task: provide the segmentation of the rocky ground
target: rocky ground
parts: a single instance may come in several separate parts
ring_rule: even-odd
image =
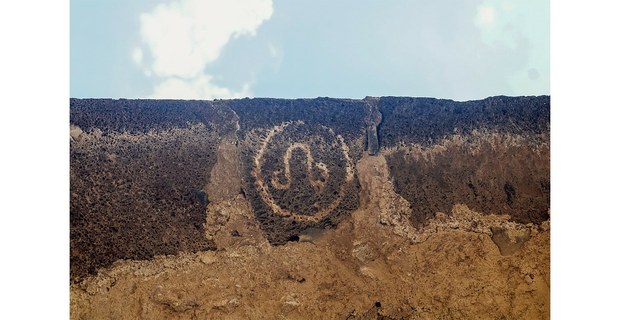
[[[149,261],[122,260],[71,286],[71,319],[549,319],[550,242],[549,221],[539,225],[510,222],[508,216],[484,215],[471,211],[464,205],[457,204],[447,213],[438,212],[425,228],[418,230],[412,228],[406,218],[399,219],[399,212],[407,212],[407,201],[395,193],[388,176],[385,159],[380,153],[376,156],[365,155],[357,164],[361,187],[361,208],[333,229],[311,229],[300,235],[298,240],[279,246],[269,244],[252,214],[247,201],[240,195],[209,204],[209,210],[214,213],[206,223],[206,237],[214,240],[219,250],[159,257]]]
[[[250,99],[206,101],[71,99],[70,233],[71,319],[548,319],[550,315],[550,176],[549,97],[500,97],[464,102],[426,98],[384,97],[359,99]]]

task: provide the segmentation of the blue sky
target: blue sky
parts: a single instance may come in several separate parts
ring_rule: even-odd
[[[269,0],[147,0],[125,1],[70,0],[70,97],[150,98],[214,99],[219,98],[260,97],[292,98],[325,96],[361,99],[366,96],[426,96],[459,100],[479,99],[494,95],[549,95],[549,0],[443,0],[291,1]]]

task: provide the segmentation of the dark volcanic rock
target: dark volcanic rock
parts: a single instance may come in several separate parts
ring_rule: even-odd
[[[354,166],[364,150],[366,105],[363,101],[320,98],[311,100],[305,99],[292,100],[260,99],[232,100],[229,104],[239,117],[243,186],[246,196],[250,202],[257,218],[271,243],[281,244],[293,239],[306,228],[335,226],[346,215],[359,207],[359,183],[355,174]]]
[[[70,122],[85,131],[97,128],[105,132],[118,132],[145,133],[152,130],[158,131],[174,128],[186,128],[191,124],[201,123],[215,125],[221,135],[234,132],[234,113],[228,108],[219,106],[222,101],[170,100],[132,100],[122,99],[118,100],[108,99],[70,99]]]
[[[411,222],[418,227],[422,225],[437,212],[450,213],[452,206],[457,203],[465,204],[472,210],[487,214],[509,214],[513,220],[522,223],[539,223],[549,218],[550,189],[549,164],[549,149],[545,147],[534,149],[526,145],[507,146],[500,144],[495,145],[485,137],[481,137],[475,142],[459,145],[452,145],[448,142],[448,147],[440,152],[427,151],[433,154],[427,158],[420,156],[414,156],[403,150],[395,152],[386,156],[395,191],[411,203]],[[503,138],[504,142],[510,138]]]
[[[72,278],[94,273],[98,267],[107,266],[117,259],[146,259],[163,254],[175,254],[181,251],[192,252],[216,248],[212,242],[205,239],[203,226],[208,197],[204,190],[216,158],[216,152],[220,137],[217,131],[227,133],[230,121],[217,117],[223,110],[216,110],[210,103],[202,102],[107,100],[79,100],[71,99],[71,123],[85,129],[85,133],[72,140],[70,151],[70,187],[71,191],[70,216],[71,274]]]
[[[550,100],[548,96],[534,97],[506,97],[500,96],[478,101],[459,102],[426,98],[380,98],[379,104],[383,117],[379,130],[379,139],[383,148],[396,148],[395,152],[385,155],[396,191],[411,203],[411,222],[416,226],[421,226],[438,211],[448,213],[455,203],[462,203],[479,212],[485,213],[510,214],[513,220],[522,223],[539,223],[548,219],[550,172],[549,138]],[[416,145],[417,151],[407,150],[406,146]],[[435,146],[441,147],[436,151],[432,151]]]
[[[498,96],[476,101],[458,102],[450,100],[427,98],[392,97],[381,97],[378,103],[383,120],[379,126],[379,142],[382,147],[393,147],[403,143],[414,143],[428,146],[436,143],[441,139],[456,133],[469,133],[473,130],[484,130],[502,133],[521,134],[548,133],[550,121],[550,96],[528,97],[512,97]]]
[[[221,201],[217,185],[209,185],[219,147],[225,144],[231,150],[227,165],[239,161],[241,188],[257,220],[272,245],[298,240],[308,230],[331,228],[360,207],[360,189],[355,166],[365,152],[386,157],[394,189],[411,204],[410,222],[415,226],[423,225],[438,211],[448,213],[454,204],[463,204],[483,214],[509,214],[513,220],[522,223],[540,223],[548,218],[550,186],[549,167],[549,96],[537,97],[494,97],[478,101],[459,102],[438,99],[389,97],[358,100],[325,98],[288,100],[278,99],[251,99],[204,101],[70,99],[71,136],[70,163],[71,194],[70,213],[71,278],[78,279],[120,259],[148,259],[156,255],[216,249],[215,243],[205,236],[207,205]],[[231,237],[243,237],[245,233],[232,230]],[[225,181],[227,173],[212,181]]]

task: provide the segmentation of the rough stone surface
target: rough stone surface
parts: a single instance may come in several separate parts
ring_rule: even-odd
[[[239,152],[235,142],[227,141],[222,141],[217,150],[217,160],[211,172],[210,179],[205,189],[211,202],[218,202],[234,198],[241,193],[241,182],[239,158]]]
[[[215,152],[218,138],[202,123],[193,127],[146,133],[135,133],[103,132],[97,129],[80,135],[80,141],[71,141],[70,170],[70,216],[71,274],[72,278],[95,273],[97,268],[109,265],[117,259],[148,259],[158,254],[175,254],[181,251],[196,251],[214,249],[214,244],[204,238],[204,223],[208,197],[203,189],[208,181],[209,173],[216,161]]]
[[[211,124],[217,124],[216,128],[221,136],[235,131],[234,113],[230,109],[221,106],[221,101],[194,101],[170,100],[88,99],[70,99],[70,120],[72,124],[86,131],[98,129],[104,132],[117,132],[146,133],[150,131],[157,131],[175,128],[186,128],[196,123]]]
[[[260,99],[230,101],[230,106],[238,114],[240,123],[239,139],[244,192],[251,204],[257,218],[272,244],[282,244],[298,237],[305,228],[332,228],[359,206],[359,185],[355,173],[354,164],[363,152],[365,143],[365,111],[369,107],[362,101],[321,98],[310,100],[306,99],[292,100]]]
[[[425,229],[426,238],[413,242],[398,234],[394,226],[382,222],[376,210],[386,210],[385,215],[396,213],[374,201],[394,194],[381,169],[375,171],[374,164],[381,166],[381,160],[365,158],[360,169],[364,206],[347,217],[335,228],[320,232],[312,231],[312,241],[292,242],[279,246],[272,246],[258,233],[240,232],[242,241],[227,243],[225,250],[157,257],[149,261],[120,261],[99,273],[71,286],[71,319],[98,319],[102,318],[137,319],[375,319],[549,319],[549,230],[548,224],[526,226],[507,221],[508,217],[494,217],[474,212],[457,203],[451,217],[440,213],[432,225]],[[492,238],[495,227],[517,236],[529,229],[530,238],[510,255],[503,255]],[[251,215],[233,222],[251,221]]]
[[[388,97],[382,97],[377,101],[383,119],[379,127],[379,142],[383,148],[396,147],[400,145],[418,144],[426,147],[431,146],[454,134],[468,134],[475,130],[525,136],[532,139],[528,142],[545,141],[543,136],[543,140],[536,140],[534,135],[543,134],[548,137],[550,125],[550,96],[528,97],[512,97],[498,96],[481,100],[462,102],[430,98]]]
[[[117,259],[148,259],[159,254],[175,254],[181,251],[193,252],[215,248],[214,242],[204,239],[205,210],[209,201],[205,188],[211,171],[217,160],[217,151],[221,140],[235,137],[237,121],[233,111],[210,101],[70,99],[71,140],[70,153],[70,233],[71,279],[77,279],[88,274],[95,274],[98,267],[107,266]]]
[[[338,99],[251,99],[206,101],[71,99],[71,148],[71,319],[549,319],[549,191],[549,97],[493,97],[478,101],[459,102],[426,98],[368,97],[362,100]]]
[[[449,212],[454,203],[463,203],[475,210],[487,214],[509,214],[514,221],[522,223],[541,223],[549,218],[550,194],[550,151],[548,138],[536,136],[544,142],[531,144],[531,140],[524,136],[509,134],[473,132],[468,135],[454,135],[428,147],[417,144],[412,144],[386,150],[385,154],[396,192],[410,202],[410,219],[414,226],[419,227],[423,225],[437,212]]]

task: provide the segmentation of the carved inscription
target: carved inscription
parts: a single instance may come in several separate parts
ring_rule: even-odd
[[[299,221],[310,222],[318,222],[336,208],[342,200],[354,176],[354,170],[348,147],[341,136],[334,133],[332,129],[318,125],[312,126],[300,121],[283,123],[270,129],[263,140],[255,157],[252,173],[255,179],[255,185],[261,198],[275,214]]]

